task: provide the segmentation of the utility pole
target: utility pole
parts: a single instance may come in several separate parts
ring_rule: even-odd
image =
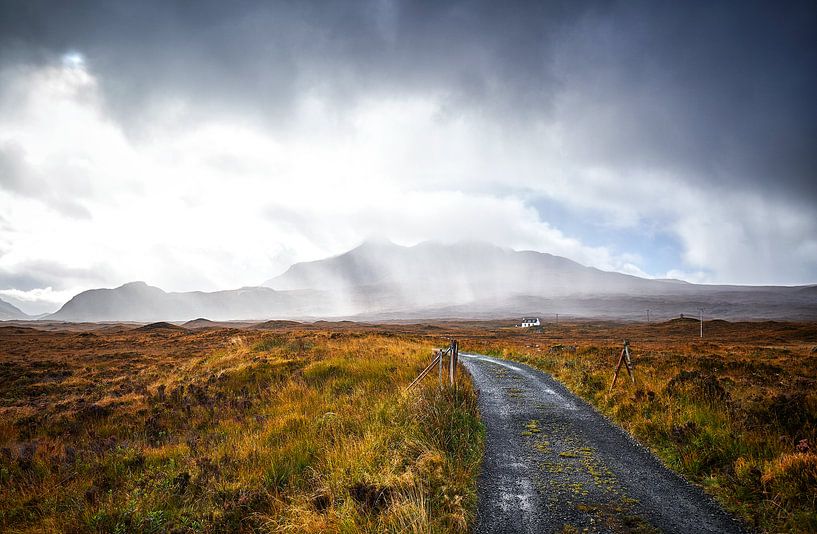
[[[703,308],[699,308],[700,326],[700,337],[703,338]]]
[[[558,325],[559,321],[559,315],[560,314],[556,313],[556,325]]]
[[[647,318],[647,322],[650,323],[650,309],[647,309],[646,312]]]

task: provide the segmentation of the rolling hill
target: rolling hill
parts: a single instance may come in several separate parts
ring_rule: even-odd
[[[19,309],[11,304],[1,299],[0,300],[0,320],[23,320],[31,318]]]
[[[283,315],[304,316],[313,311],[320,313],[328,312],[319,293],[312,291],[277,291],[263,287],[253,287],[213,292],[187,292],[179,293],[167,292],[142,282],[132,282],[113,289],[98,289],[82,292],[74,297],[55,313],[47,317],[48,320],[83,321],[131,321],[142,322],[165,321],[182,321],[204,316],[217,320],[236,319],[261,319]]]

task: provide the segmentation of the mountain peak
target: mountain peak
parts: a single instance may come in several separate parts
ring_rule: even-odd
[[[374,236],[376,237],[371,237],[365,240],[357,246],[347,252],[350,253],[357,251],[380,250],[384,250],[398,248],[406,248],[398,245],[386,237]]]
[[[145,288],[150,287],[146,282],[142,281],[133,281],[122,284],[119,288],[121,289],[134,288]]]
[[[153,294],[166,293],[161,288],[150,285],[143,281],[132,281],[113,289],[107,289],[110,291],[122,292],[128,294]]]

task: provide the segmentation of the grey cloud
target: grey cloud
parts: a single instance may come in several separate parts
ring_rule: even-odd
[[[673,171],[698,185],[760,188],[767,194],[813,205],[817,198],[817,103],[810,95],[817,93],[817,49],[814,38],[817,14],[814,3],[739,3],[693,3],[656,5],[650,10],[635,2],[622,7],[613,18],[599,12],[585,18],[569,38],[562,41],[560,55],[574,59],[559,69],[574,94],[572,102],[563,119],[577,126],[568,129],[570,150],[585,161],[622,168],[643,168]],[[581,62],[594,68],[575,68]]]
[[[83,180],[51,180],[40,172],[33,169],[26,163],[24,150],[14,143],[0,143],[0,190],[5,190],[25,197],[39,200],[64,215],[76,219],[90,219],[91,215],[87,208],[80,202],[78,192],[89,193],[78,186]],[[67,195],[62,193],[72,193]]]
[[[79,268],[63,265],[55,261],[43,260],[32,260],[10,267],[0,267],[0,289],[17,289],[23,291],[51,287],[57,290],[70,288],[76,285],[87,286],[98,284],[112,278],[112,271],[109,265],[100,264]]]
[[[23,151],[20,147],[15,144],[9,143],[0,145],[0,188],[13,191],[20,191],[26,189],[26,183],[24,174],[25,170]]]

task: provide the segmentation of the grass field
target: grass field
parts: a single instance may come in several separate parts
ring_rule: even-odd
[[[414,394],[403,395],[404,387],[430,359],[431,347],[444,345],[446,336],[459,338],[462,350],[477,351],[525,362],[549,372],[656,452],[669,466],[702,486],[755,529],[768,532],[817,532],[817,323],[705,323],[705,338],[700,340],[696,321],[677,320],[656,324],[577,322],[544,325],[541,329],[512,328],[512,322],[443,322],[407,325],[275,322],[253,327],[186,330],[172,326],[78,325],[68,332],[60,325],[48,325],[49,331],[0,326],[0,529],[5,532],[359,532],[464,532],[475,509],[475,483],[483,442],[474,395],[466,376],[455,388],[438,388],[432,377]],[[632,385],[624,373],[612,393],[607,392],[624,338],[630,340],[637,384]]]
[[[817,325],[790,323],[730,323],[715,321],[705,323],[705,338],[700,340],[698,321],[680,319],[653,325],[598,323],[549,324],[538,330],[503,328],[461,335],[463,348],[521,361],[547,371],[647,445],[672,468],[702,486],[754,529],[769,532],[817,532],[817,373]],[[615,389],[608,394],[614,369],[625,337],[631,341],[636,381],[632,386],[623,368]]]
[[[402,390],[429,360],[434,339],[343,329],[302,331],[293,325],[270,332],[247,329],[214,329],[188,331],[168,324],[145,327],[101,326],[85,331],[44,331],[0,326],[0,532],[465,532],[475,508],[475,478],[481,456],[483,432],[477,418],[475,395],[466,376],[456,386],[439,388],[432,379],[408,396]]]

